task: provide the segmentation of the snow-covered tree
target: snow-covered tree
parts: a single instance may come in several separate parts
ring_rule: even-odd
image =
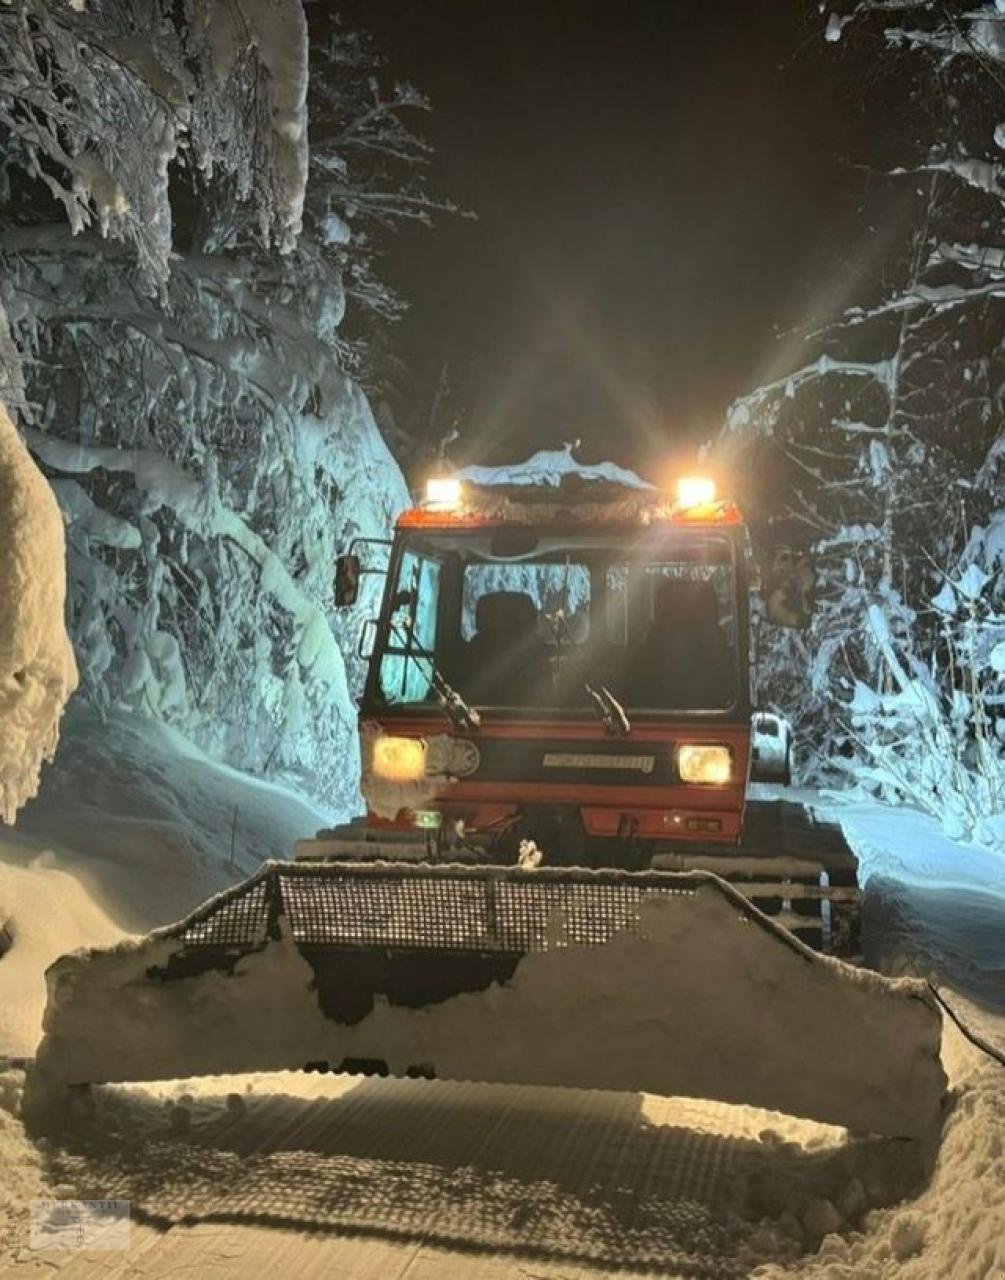
[[[1005,289],[1005,9],[1000,3],[930,3],[924,0],[856,0],[837,7],[827,18],[826,37],[835,43],[867,34],[880,39],[887,70],[899,76],[910,98],[927,106],[915,123],[920,141],[889,173],[900,184],[923,185],[940,194],[925,213],[926,246],[911,287],[903,297],[890,297],[856,314],[863,322],[894,311],[902,314],[930,310],[956,329],[943,365],[929,368],[931,382],[958,376],[959,392],[941,426],[949,446],[961,454],[963,465],[983,493],[993,484],[1002,448],[999,427],[1005,402],[1005,361],[1002,324]]]
[[[25,364],[25,438],[47,471],[69,523],[73,634],[86,696],[100,706],[125,705],[167,720],[242,768],[286,771],[333,805],[353,804],[355,789],[354,687],[358,684],[357,632],[374,603],[375,578],[350,616],[332,614],[332,563],[355,536],[383,535],[408,494],[352,373],[366,357],[365,342],[345,325],[347,303],[387,318],[401,305],[376,272],[380,232],[400,218],[428,218],[435,207],[411,173],[425,151],[400,118],[424,101],[409,87],[389,86],[367,40],[334,24],[312,51],[300,1],[168,4],[165,0],[93,0],[79,10],[58,0],[20,0],[0,13],[0,110],[8,200],[0,237],[0,287]]]
[[[874,680],[883,658],[865,621],[868,603],[882,598],[895,630],[909,626],[913,617],[910,602],[936,562],[944,560],[946,527],[931,520],[931,506],[944,502],[959,468],[930,423],[934,405],[945,398],[930,382],[930,364],[952,344],[952,333],[930,307],[881,314],[870,321],[851,311],[813,339],[818,352],[801,367],[737,400],[730,409],[724,446],[742,452],[773,446],[785,456],[785,491],[774,512],[779,524],[813,550],[816,576],[814,616],[807,632],[782,632],[767,628],[758,674],[760,701],[783,709],[802,731],[804,761],[834,757],[848,747],[842,721],[834,715],[834,699],[845,700],[856,680]],[[902,299],[910,289],[918,266],[914,254],[906,284],[889,296]]]
[[[879,603],[869,606],[866,622],[882,660],[883,682],[878,688],[858,681],[845,711],[857,748],[857,757],[848,770],[848,784],[890,802],[920,809],[937,818],[950,838],[975,842],[999,853],[1005,852],[1005,638],[1005,617],[989,576],[977,562],[985,557],[983,545],[971,547],[928,604],[927,613],[938,621],[933,640],[933,627],[913,628],[898,638],[890,630],[887,613]]]
[[[1005,223],[995,161],[977,157],[979,141],[996,146],[985,94],[974,93],[973,67],[920,30],[887,32],[889,48],[911,65],[901,67],[905,113],[917,141],[888,176],[914,199],[915,221],[854,305],[807,335],[804,364],[743,397],[732,407],[722,445],[741,451],[776,446],[784,457],[787,495],[781,514],[816,549],[817,611],[811,629],[801,636],[767,631],[760,673],[762,699],[789,713],[802,728],[810,770],[861,750],[846,709],[860,684],[891,693],[895,677],[869,617],[879,607],[892,640],[935,652],[941,624],[927,603],[966,542],[968,524],[987,513],[989,476],[997,465],[1003,379],[1002,308],[992,243],[1005,243]],[[877,19],[888,24],[923,15],[925,26],[947,37],[948,25],[973,35],[973,19],[949,18],[946,6],[865,1],[827,19],[827,39],[839,40],[849,22]],[[924,75],[933,81],[927,92],[917,86]]]

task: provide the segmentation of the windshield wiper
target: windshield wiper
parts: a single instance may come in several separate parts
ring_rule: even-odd
[[[613,736],[628,736],[631,731],[631,724],[624,708],[607,687],[602,684],[596,687],[589,680],[582,686],[597,709],[603,721],[606,731]],[[560,660],[562,642],[571,643],[571,635],[564,609],[560,608],[553,614],[547,615],[555,631],[557,652]]]
[[[419,642],[410,628],[401,627],[392,621],[391,629],[404,645],[403,657],[414,660],[413,651],[424,661],[428,663],[431,684],[441,707],[451,722],[459,727],[474,730],[480,729],[481,719],[479,712],[468,704],[461,694],[447,680],[438,666],[432,654]]]
[[[624,708],[605,685],[600,685],[598,689],[586,682],[584,688],[599,712],[607,732],[613,736],[628,736],[631,731],[631,724]]]

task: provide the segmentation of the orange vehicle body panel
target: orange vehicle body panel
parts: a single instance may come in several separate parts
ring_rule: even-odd
[[[418,507],[405,510],[397,519],[396,529],[450,530],[498,527],[514,528],[514,521],[502,512],[496,513],[473,510],[453,511],[433,508]],[[676,510],[669,506],[655,511],[650,518],[678,527],[712,527],[724,525],[736,526],[744,524],[744,518],[739,508],[731,501],[714,502],[707,506]],[[581,528],[590,526],[589,515],[570,514],[566,520],[557,519],[552,522],[557,527]]]
[[[626,753],[650,743],[655,751],[669,752],[675,742],[727,744],[733,755],[733,779],[728,785],[596,783],[543,779],[491,780],[457,779],[422,805],[441,813],[445,823],[462,819],[467,830],[484,831],[500,829],[529,806],[578,808],[586,834],[602,837],[630,834],[637,839],[739,843],[751,762],[750,720],[724,721],[715,716],[651,713],[633,716],[631,734],[623,740]],[[586,752],[592,744],[611,746],[612,741],[600,723],[556,715],[547,719],[496,717],[488,710],[472,740],[477,743],[492,739],[528,744],[544,740],[582,743]],[[522,527],[503,505],[482,509],[462,504],[458,510],[420,506],[401,513],[396,524],[397,532],[429,532]],[[676,508],[668,498],[653,491],[646,522],[693,529],[744,525],[744,516],[730,499],[685,509]],[[362,717],[394,736],[425,737],[446,733],[460,736],[440,715],[396,711],[388,714],[371,707]],[[602,514],[592,514],[588,498],[578,503],[556,493],[554,506],[540,512],[540,522],[553,528],[574,530],[609,522]],[[367,825],[400,830],[413,828],[412,814],[403,809],[393,821],[368,813]]]
[[[740,838],[750,764],[750,726],[745,723],[715,723],[668,716],[659,720],[635,721],[625,750],[650,743],[655,751],[670,751],[676,742],[728,745],[733,755],[733,781],[727,785],[627,785],[518,780],[496,781],[456,780],[428,800],[424,807],[440,811],[448,821],[462,818],[469,829],[485,832],[503,824],[527,805],[577,807],[588,835],[616,836],[628,828],[637,839],[737,842]],[[486,715],[473,741],[507,739],[524,743],[545,740],[578,741],[587,751],[591,744],[611,745],[601,726],[576,720],[494,721]],[[442,717],[375,717],[385,732],[402,737],[428,737],[446,731]],[[412,825],[411,816],[404,810],[397,820],[383,821],[370,814],[369,823],[405,829]]]

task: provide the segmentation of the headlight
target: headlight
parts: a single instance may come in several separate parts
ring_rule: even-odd
[[[725,785],[731,780],[732,770],[732,759],[730,749],[723,745],[688,744],[679,746],[677,752],[677,766],[681,781],[685,783],[713,785]]]
[[[420,739],[384,735],[376,738],[373,743],[372,770],[375,777],[388,781],[399,782],[417,781],[425,776],[425,743]]]

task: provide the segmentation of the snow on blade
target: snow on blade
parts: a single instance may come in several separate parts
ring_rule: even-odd
[[[0,917],[6,917],[12,943],[2,956],[0,967],[0,1056],[31,1057],[38,1043],[45,1000],[44,970],[69,947],[114,945],[125,933],[94,896],[92,887],[68,870],[58,865],[53,855],[28,846],[9,845],[6,840],[0,846]],[[21,866],[11,860],[20,854]],[[149,884],[149,866],[145,864]]]
[[[53,757],[58,739],[59,721],[68,698],[77,685],[77,669],[64,624],[65,582],[65,544],[62,518],[52,491],[28,454],[5,408],[0,404],[0,820],[11,825],[19,808],[37,793],[42,762]]]
[[[383,1059],[396,1076],[419,1064],[432,1064],[440,1078],[647,1092],[755,1105],[869,1132],[921,1137],[938,1125],[945,1080],[938,1056],[942,1020],[923,983],[858,971],[806,949],[712,875],[667,876],[642,900],[638,918],[600,945],[581,945],[569,933],[575,922],[554,911],[541,950],[518,948],[513,976],[415,1008],[389,1003],[378,984],[360,993],[365,1014],[349,1024],[326,1017],[321,1005],[349,989],[355,1006],[360,967],[346,956],[379,957],[388,951],[374,934],[395,923],[385,912],[366,916],[367,938],[354,947],[336,946],[342,930],[359,929],[351,867],[289,869],[273,863],[237,893],[289,890],[294,905],[314,887],[329,904],[324,942],[312,941],[308,962],[293,936],[318,924],[292,911],[277,940],[250,939],[229,974],[199,944],[232,927],[234,915],[221,927],[206,912],[137,944],[65,956],[47,974],[49,997],[33,1088],[39,1111],[68,1084],[289,1068],[318,1060]],[[493,930],[477,912],[479,872],[452,867],[445,879],[460,884],[467,912],[450,927]],[[546,875],[541,870],[508,878],[506,892],[534,896]],[[411,947],[409,965],[443,964],[447,951]],[[435,911],[450,886],[429,873],[419,879],[438,881],[426,909]],[[386,866],[361,875],[386,877],[392,898],[400,869]],[[247,917],[232,893],[213,904]],[[582,885],[577,913],[602,878]],[[423,934],[422,913],[413,910],[405,924]],[[472,955],[492,944],[479,932]],[[513,954],[505,940],[495,954]]]

